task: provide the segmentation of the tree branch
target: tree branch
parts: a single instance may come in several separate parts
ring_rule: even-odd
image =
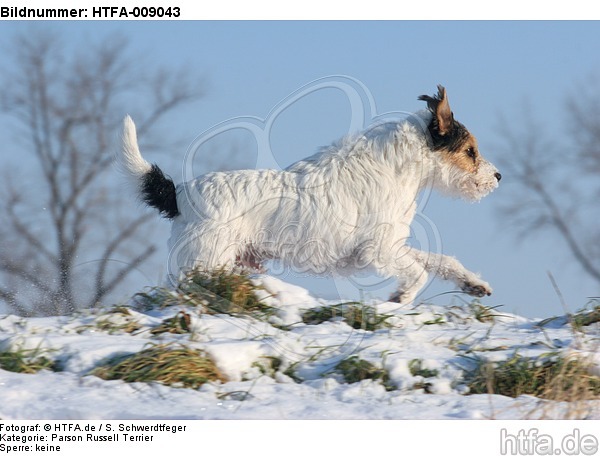
[[[0,258],[0,269],[11,275],[18,277],[25,280],[36,288],[50,296],[54,296],[54,291],[37,275],[34,272],[27,269],[23,266],[3,257],[4,258]]]
[[[96,284],[95,290],[96,288],[95,296],[88,305],[89,307],[93,307],[103,300],[104,296],[114,290],[130,273],[136,269],[156,251],[156,247],[152,244],[143,252],[133,259],[127,262],[127,266],[118,271],[111,280],[107,283],[104,282],[104,277],[102,277],[102,281]]]
[[[600,281],[600,270],[595,267],[579,245],[569,227],[569,225],[565,220],[557,204],[542,185],[536,187],[536,191],[537,191],[549,212],[553,223],[552,224],[560,233],[566,242],[572,254],[588,274],[589,274],[597,280]]]
[[[140,125],[141,135],[178,107],[199,97],[202,91],[190,84],[187,75],[171,70],[160,72],[148,65],[140,66],[127,54],[124,40],[106,41],[94,46],[87,43],[74,53],[67,53],[55,35],[28,33],[15,38],[13,66],[8,74],[2,74],[3,92],[0,96],[1,108],[13,116],[24,130],[20,135],[31,157],[29,170],[36,174],[36,201],[23,199],[18,186],[8,186],[6,207],[1,209],[6,223],[1,227],[16,244],[14,249],[0,256],[0,271],[5,282],[0,288],[0,298],[18,305],[19,295],[12,292],[12,280],[16,286],[28,286],[40,300],[61,313],[67,305],[70,311],[77,303],[94,305],[122,284],[134,270],[154,253],[156,247],[135,242],[153,214],[138,216],[129,214],[121,220],[119,190],[108,171],[113,161],[111,140],[124,113],[123,105],[131,106],[132,100],[144,99],[146,118]],[[85,262],[85,256],[95,255],[99,251],[101,259],[86,276],[75,274],[75,260]],[[130,245],[130,259],[126,266],[108,270],[112,255],[121,257]],[[39,213],[39,199],[50,216]]]
[[[585,204],[581,195],[580,180],[574,181],[567,173],[561,174],[565,167],[572,167],[577,175],[582,176],[590,171],[583,162],[579,161],[576,156],[565,155],[565,147],[550,138],[548,144],[541,144],[542,138],[549,138],[540,126],[533,123],[530,113],[526,110],[525,122],[519,122],[523,127],[522,133],[511,130],[504,121],[501,128],[503,139],[506,144],[506,158],[501,162],[517,185],[521,187],[518,197],[505,206],[504,211],[521,230],[522,234],[531,235],[537,233],[542,226],[553,228],[565,242],[570,254],[587,274],[600,282],[599,250],[584,246],[575,233],[583,227],[581,223],[576,222],[577,215],[584,222],[588,213],[584,210]],[[570,112],[575,119],[580,114],[576,109],[581,108],[577,103],[577,108],[571,105]],[[594,142],[600,143],[600,129],[598,135]],[[585,134],[592,135],[593,131],[589,130]]]

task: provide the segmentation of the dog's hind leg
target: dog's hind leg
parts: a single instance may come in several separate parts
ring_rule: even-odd
[[[391,295],[389,299],[390,302],[397,302],[403,304],[408,304],[413,302],[422,288],[426,283],[428,275],[424,270],[417,280],[413,282],[405,277],[399,277],[398,280],[399,281],[398,290]]]
[[[378,272],[383,273],[388,276],[393,276],[397,278],[398,282],[398,291],[392,294],[389,300],[392,302],[397,302],[403,304],[407,304],[413,302],[422,288],[426,283],[429,275],[423,265],[416,261],[411,257],[406,255],[390,263]]]

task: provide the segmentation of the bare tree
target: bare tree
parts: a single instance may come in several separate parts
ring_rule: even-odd
[[[17,313],[63,314],[82,307],[92,307],[101,302],[128,278],[133,271],[153,254],[155,246],[143,233],[152,214],[128,210],[123,203],[132,196],[120,197],[120,182],[113,167],[114,149],[122,119],[127,112],[134,115],[139,126],[140,138],[148,137],[158,122],[175,109],[201,96],[202,83],[195,84],[182,72],[165,71],[131,57],[125,39],[113,39],[96,44],[84,43],[80,46],[62,42],[59,36],[47,32],[14,36],[11,48],[15,50],[9,68],[3,71],[1,108],[13,118],[13,128],[21,142],[16,150],[2,155],[13,157],[12,164],[4,170],[0,209],[2,246],[0,252],[0,298]]]
[[[540,123],[536,123],[529,107],[524,108],[524,121],[510,121],[502,120],[501,132],[504,143],[504,159],[500,164],[507,182],[512,182],[513,197],[505,198],[506,203],[501,214],[524,237],[537,235],[541,230],[550,229],[559,235],[571,256],[586,274],[600,282],[600,92],[596,83],[594,89],[577,92],[586,93],[585,97],[574,95],[568,98],[565,108],[566,131],[555,134],[545,129]]]

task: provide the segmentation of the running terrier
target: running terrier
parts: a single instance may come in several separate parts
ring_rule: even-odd
[[[118,162],[133,182],[142,200],[173,221],[170,245],[176,275],[194,268],[213,270],[218,268],[233,269],[239,266],[259,269],[265,261],[276,260],[302,271],[317,274],[348,274],[368,268],[380,275],[397,278],[399,286],[392,299],[404,304],[413,301],[431,273],[453,282],[463,291],[479,298],[492,293],[491,287],[453,257],[415,249],[407,243],[419,193],[429,185],[445,194],[476,202],[497,187],[501,177],[497,169],[480,155],[476,138],[453,116],[445,88],[439,85],[437,95],[418,97],[427,103],[428,108],[400,121],[376,125],[357,135],[348,136],[283,170],[245,170],[209,173],[177,186],[158,167],[142,158],[138,147],[135,126],[131,118],[126,116]]]

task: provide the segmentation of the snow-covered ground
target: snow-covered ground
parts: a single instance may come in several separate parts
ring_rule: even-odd
[[[560,318],[539,328],[537,321],[493,310],[494,319],[479,322],[468,303],[455,300],[444,306],[426,304],[403,306],[392,303],[364,303],[389,318],[376,330],[354,329],[339,318],[317,324],[302,323],[302,312],[334,303],[316,299],[303,289],[268,276],[257,276],[255,281],[265,287],[264,302],[278,309],[266,322],[244,317],[202,314],[196,308],[130,309],[129,314],[105,310],[60,317],[26,318],[10,315],[0,315],[0,351],[34,349],[46,357],[61,362],[62,372],[43,370],[34,374],[15,373],[0,369],[0,419],[379,419],[513,419],[567,416],[570,404],[552,403],[530,396],[514,398],[485,394],[470,394],[465,384],[465,372],[472,369],[476,356],[498,362],[514,355],[537,356],[552,352],[595,357],[595,368],[600,371],[600,357],[596,353],[600,332],[597,324],[586,327],[585,333],[576,333]],[[121,380],[103,380],[90,374],[91,370],[115,355],[139,352],[150,345],[171,342],[205,350],[229,381],[221,383],[207,383],[197,389],[169,386],[156,383],[127,383]],[[385,386],[380,380],[364,380],[349,384],[334,368],[339,362],[353,356],[384,369],[389,377]],[[182,310],[191,315],[190,332],[182,334],[153,334],[150,330]],[[587,418],[600,419],[600,400],[589,402]],[[276,369],[260,368],[273,358],[281,362]],[[135,321],[137,329],[130,333],[118,328]]]

